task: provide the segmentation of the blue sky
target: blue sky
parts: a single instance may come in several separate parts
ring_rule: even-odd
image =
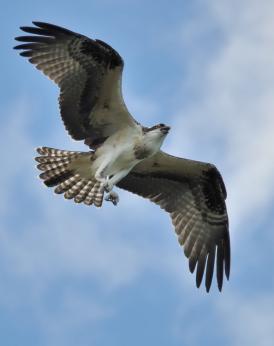
[[[274,278],[272,265],[274,261],[274,181],[273,177],[274,163],[274,5],[272,0],[220,0],[168,1],[102,0],[73,2],[9,1],[1,15],[1,100],[0,104],[1,128],[0,145],[2,158],[0,216],[0,343],[6,346],[139,345],[178,345],[271,346],[274,338]],[[34,161],[34,148],[43,145],[74,150],[86,150],[83,144],[71,140],[65,131],[59,116],[57,100],[58,88],[12,50],[13,37],[20,35],[19,26],[30,25],[32,20],[51,22],[108,42],[125,58],[123,85],[124,96],[129,109],[138,120],[147,125],[164,122],[173,127],[164,144],[164,150],[176,155],[214,163],[222,173],[228,190],[228,206],[232,247],[232,265],[231,278],[220,295],[215,284],[208,295],[204,288],[196,289],[194,276],[188,272],[188,264],[179,246],[167,214],[147,201],[121,191],[119,207],[106,204],[101,210],[74,204],[46,189],[38,179]]]

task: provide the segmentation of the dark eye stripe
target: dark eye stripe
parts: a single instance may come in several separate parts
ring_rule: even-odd
[[[150,131],[163,127],[167,126],[166,125],[162,123],[155,125],[149,128],[147,128],[143,127],[143,132],[147,132]]]

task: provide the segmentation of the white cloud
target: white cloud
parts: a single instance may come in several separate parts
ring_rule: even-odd
[[[235,295],[224,301],[220,302],[219,306],[220,318],[226,317],[226,324],[225,328],[233,346],[244,345],[255,346],[259,345],[264,346],[272,346],[274,337],[274,313],[273,309],[274,301],[274,294],[266,294],[263,296],[251,296],[247,297],[242,295]]]

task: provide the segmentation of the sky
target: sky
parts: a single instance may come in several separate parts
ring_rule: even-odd
[[[274,250],[274,39],[274,1],[242,0],[145,1],[105,0],[68,2],[64,1],[12,1],[2,3],[0,27],[1,39],[0,148],[1,152],[0,247],[0,343],[6,346],[75,346],[140,345],[177,346],[182,345],[273,346],[274,332]],[[222,173],[228,192],[227,206],[229,215],[232,252],[231,277],[219,294],[215,280],[209,295],[203,286],[196,288],[194,275],[189,273],[187,261],[178,243],[168,215],[152,203],[121,190],[119,207],[106,204],[100,209],[75,204],[55,194],[40,182],[34,160],[36,146],[47,146],[71,150],[88,150],[83,144],[72,140],[65,131],[59,116],[57,87],[13,50],[13,38],[20,35],[19,26],[30,25],[32,20],[44,21],[63,26],[91,37],[101,39],[112,45],[124,58],[123,92],[127,106],[136,119],[147,126],[162,122],[172,126],[162,149],[174,155],[214,163]]]

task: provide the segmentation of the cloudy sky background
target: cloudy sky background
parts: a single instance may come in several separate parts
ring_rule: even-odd
[[[165,1],[79,1],[69,4],[65,1],[47,2],[26,0],[5,2],[1,17],[1,84],[0,107],[1,125],[0,146],[1,150],[0,253],[0,343],[7,346],[142,345],[229,345],[271,346],[274,338],[274,253],[274,18],[274,2],[270,0],[223,0]],[[228,190],[228,209],[230,217],[232,250],[232,265],[231,278],[220,295],[214,283],[209,295],[204,288],[196,289],[194,276],[188,272],[188,264],[177,242],[168,215],[147,201],[121,191],[119,208],[106,204],[101,210],[72,203],[46,189],[37,178],[38,173],[33,160],[35,147],[43,145],[74,150],[86,150],[83,144],[71,140],[65,131],[58,114],[57,87],[12,50],[14,36],[20,35],[19,26],[30,25],[32,20],[48,21],[108,42],[120,52],[125,61],[123,85],[125,99],[129,109],[140,122],[150,125],[161,121],[171,125],[172,129],[164,144],[164,149],[172,154],[214,163],[222,173]]]

